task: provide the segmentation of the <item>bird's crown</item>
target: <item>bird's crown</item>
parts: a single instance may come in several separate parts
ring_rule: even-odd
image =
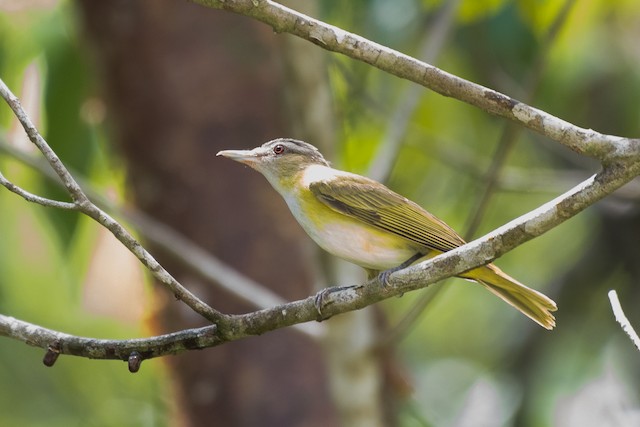
[[[315,146],[300,140],[285,138],[280,138],[269,141],[262,145],[262,151],[266,154],[283,158],[289,157],[293,159],[294,157],[298,160],[304,159],[308,163],[316,163],[325,165],[329,165],[320,152]]]

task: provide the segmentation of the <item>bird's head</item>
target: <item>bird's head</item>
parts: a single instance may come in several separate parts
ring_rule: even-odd
[[[216,156],[223,156],[247,165],[263,174],[271,183],[274,187],[279,188],[305,168],[312,165],[329,165],[317,148],[312,145],[302,141],[284,138],[280,138],[268,142],[251,150],[225,150],[218,152]]]

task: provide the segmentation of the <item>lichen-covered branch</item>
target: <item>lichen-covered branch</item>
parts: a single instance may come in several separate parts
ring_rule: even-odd
[[[94,359],[105,359],[128,360],[132,353],[137,353],[144,359],[179,353],[188,350],[210,347],[220,342],[215,325],[192,329],[183,330],[175,333],[140,339],[117,340],[99,339],[75,336],[52,330],[8,316],[0,315],[0,335],[10,337],[37,347],[41,347],[57,354],[63,354],[79,356]]]
[[[271,291],[252,280],[197,245],[182,234],[145,213],[129,206],[119,206],[100,193],[82,178],[77,172],[69,170],[90,200],[110,214],[123,219],[137,230],[135,231],[146,240],[161,248],[175,260],[203,278],[216,284],[256,308],[265,308],[284,303],[283,299]],[[4,152],[33,169],[57,185],[62,185],[57,176],[49,167],[47,162],[30,154],[25,153],[9,144],[0,137],[0,153]],[[77,210],[78,206],[72,203],[49,200],[27,192],[10,182],[0,172],[0,184],[29,201],[45,206],[73,210]],[[305,328],[305,333],[318,334],[309,328]]]
[[[392,274],[388,286],[383,286],[377,281],[342,289],[326,294],[319,314],[314,295],[304,299],[241,315],[228,315],[225,323],[202,329],[184,331],[159,337],[134,340],[98,340],[78,337],[52,331],[5,316],[0,316],[0,335],[8,336],[45,349],[50,352],[96,358],[126,360],[134,352],[144,359],[186,351],[191,349],[209,347],[305,322],[318,320],[362,308],[388,298],[426,287],[430,284],[487,263],[529,240],[546,232],[575,215],[640,174],[640,164],[612,166],[595,175],[556,199],[490,233],[479,239],[429,260]]]
[[[595,158],[603,162],[634,156],[638,159],[640,140],[602,134],[596,131],[579,127],[496,91],[456,76],[412,57],[369,40],[334,26],[312,18],[270,0],[190,0],[194,2],[208,7],[230,11],[256,19],[270,26],[278,33],[288,33],[305,39],[327,50],[343,54],[353,59],[364,62],[395,76],[417,83],[442,95],[460,100],[492,114],[506,118],[562,144],[583,155]]]
[[[638,140],[606,135],[580,128],[494,91],[464,80],[390,49],[293,11],[273,2],[264,0],[196,0],[200,3],[229,10],[259,19],[273,26],[276,31],[286,31],[304,38],[323,47],[371,64],[394,75],[414,81],[445,95],[454,97],[490,112],[516,121],[572,148],[577,152],[599,159],[603,166],[603,170],[562,195],[479,239],[429,260],[392,274],[387,287],[375,281],[362,285],[343,288],[324,294],[319,308],[315,296],[241,315],[227,315],[214,310],[184,288],[117,222],[91,202],[57,156],[49,147],[23,111],[17,99],[0,79],[0,95],[5,98],[29,135],[59,176],[72,198],[72,204],[57,207],[74,208],[91,217],[108,229],[141,260],[157,279],[195,310],[215,324],[208,327],[183,331],[151,338],[131,340],[100,340],[78,337],[50,330],[0,314],[0,334],[46,349],[45,364],[52,365],[60,353],[95,358],[128,360],[130,371],[136,371],[144,359],[212,346],[296,324],[317,320],[362,308],[387,298],[426,287],[432,283],[488,263],[525,242],[550,230],[616,190],[640,174],[640,145]],[[15,187],[13,191],[34,202],[54,207],[55,201],[42,200]]]

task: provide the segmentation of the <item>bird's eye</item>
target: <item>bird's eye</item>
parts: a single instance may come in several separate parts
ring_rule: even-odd
[[[278,144],[273,147],[273,151],[276,155],[280,155],[281,154],[285,151],[285,147],[281,144]]]

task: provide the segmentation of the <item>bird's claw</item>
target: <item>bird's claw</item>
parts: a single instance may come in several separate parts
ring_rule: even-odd
[[[382,285],[385,288],[390,286],[390,280],[389,282],[391,275],[398,269],[388,269],[390,270],[386,270],[379,273],[377,278],[378,280]]]
[[[385,270],[379,273],[377,278],[384,288],[391,286],[390,285],[390,278],[392,274],[409,266],[419,259],[425,255],[417,253],[398,266]]]
[[[323,304],[324,306],[324,299],[330,288],[325,288],[317,293],[315,296],[314,301],[314,308],[315,306],[317,312],[321,319],[323,318],[322,309]]]
[[[320,318],[320,321],[328,319],[330,317],[325,317],[322,310],[325,305],[325,299],[328,295],[332,293],[354,288],[359,286],[335,286],[333,287],[325,288],[320,291],[315,295],[314,302],[314,306]]]

